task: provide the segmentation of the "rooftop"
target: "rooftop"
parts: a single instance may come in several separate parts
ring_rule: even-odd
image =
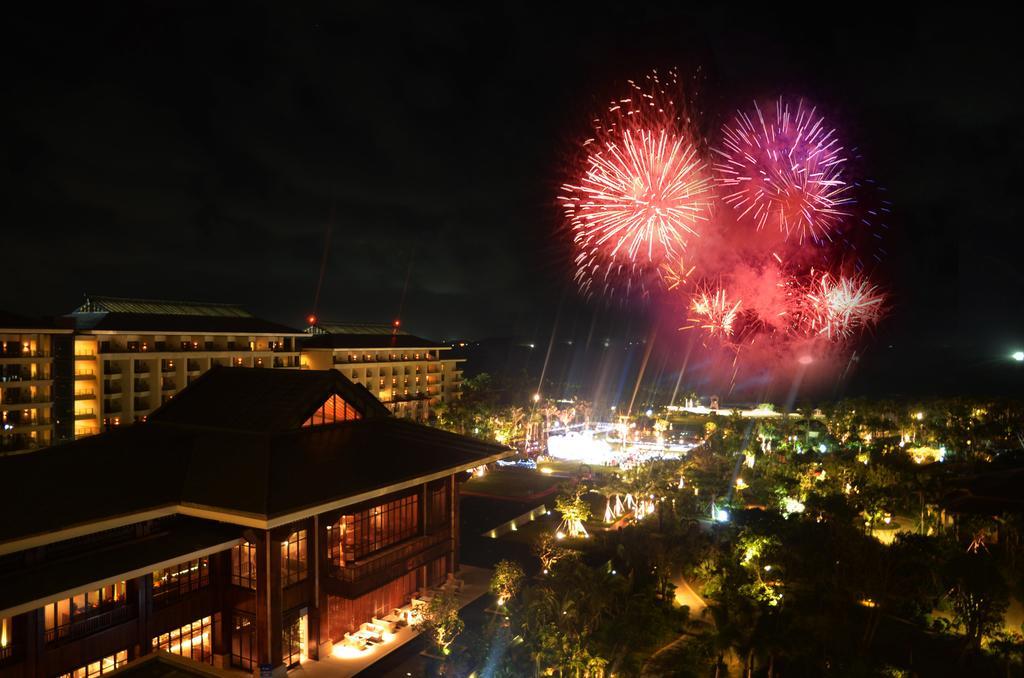
[[[392,417],[377,400],[336,371],[299,371],[220,367],[207,373],[150,416],[150,420],[25,455],[0,458],[0,515],[18,515],[18,520],[0,521],[0,553],[14,549],[28,538],[65,539],[54,534],[106,521],[124,521],[139,513],[200,515],[240,525],[269,527],[325,510],[354,503],[436,477],[450,475],[513,453],[510,449]],[[332,394],[346,400],[363,415],[359,419],[304,428],[301,424]],[[52,494],[53,487],[67,490]]]
[[[302,335],[300,330],[256,317],[241,307],[234,304],[122,298],[86,295],[84,302],[70,314],[78,328],[83,330],[133,332],[162,332],[212,334],[253,334]]]
[[[389,335],[388,334],[318,334],[311,336],[303,341],[303,348],[356,349],[419,348],[427,349],[442,348],[450,348],[443,343],[408,334]]]

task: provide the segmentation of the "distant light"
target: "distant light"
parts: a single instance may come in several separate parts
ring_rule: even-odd
[[[536,394],[533,394],[532,398],[535,403],[539,401],[541,397],[539,393],[534,393]]]
[[[1012,358],[1018,362],[1024,362],[1024,351],[1017,351],[1012,354]]]
[[[813,357],[809,355],[803,355],[798,358],[798,363],[802,365],[810,365],[813,361]]]
[[[307,317],[307,321],[309,325],[315,325],[317,320],[316,316],[314,315],[310,315]]]
[[[923,412],[918,412],[914,415],[915,419],[919,421],[923,420],[924,416]]]
[[[827,445],[824,443],[820,443],[818,447],[820,453],[826,453],[827,451]]]
[[[651,417],[653,414],[653,409],[647,409],[646,411],[646,415],[647,417]]]
[[[551,474],[553,473],[553,469],[549,467],[542,467],[540,470],[542,474]]]
[[[399,319],[395,319],[393,322],[394,327],[400,327],[401,324]]]
[[[532,343],[528,344],[528,345],[530,349],[534,349],[535,348],[535,344]]]
[[[611,411],[615,411],[617,406],[613,405],[610,407]]]

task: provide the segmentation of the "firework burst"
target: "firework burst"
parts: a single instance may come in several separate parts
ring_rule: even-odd
[[[704,286],[696,292],[692,297],[690,305],[690,325],[681,329],[699,328],[704,330],[711,336],[726,340],[730,339],[733,335],[735,324],[740,315],[742,300],[733,301],[727,297],[725,290],[721,288],[713,289]]]
[[[872,326],[880,320],[885,311],[886,295],[861,274],[846,276],[823,273],[815,277],[805,297],[804,318],[809,333],[824,336],[833,340],[849,339],[857,332]]]
[[[716,157],[713,167],[717,182],[723,192],[723,201],[733,207],[742,218],[751,217],[759,230],[771,226],[802,243],[806,238],[818,243],[830,240],[832,228],[850,215],[849,207],[854,198],[843,176],[845,156],[834,130],[826,128],[824,119],[800,100],[794,111],[782,98],[765,110],[755,103],[753,113],[738,111],[732,122],[723,127],[721,147],[713,149]]]
[[[605,116],[594,123],[594,137],[584,144],[585,155],[574,180],[563,185],[560,203],[573,235],[577,283],[587,292],[628,288],[646,290],[648,278],[657,278],[659,267],[664,261],[675,262],[708,221],[713,183],[691,130],[680,90],[676,99],[655,75],[646,90],[633,82],[631,97],[612,101]],[[670,80],[678,91],[678,81],[673,73]]]

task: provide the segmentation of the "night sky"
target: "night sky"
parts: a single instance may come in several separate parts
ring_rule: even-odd
[[[515,336],[546,343],[557,314],[561,336],[645,334],[650,324],[641,308],[623,312],[586,304],[575,294],[555,197],[573,144],[586,133],[586,122],[626,79],[671,66],[704,74],[703,106],[714,123],[755,97],[805,96],[817,102],[862,155],[871,175],[886,187],[894,207],[880,276],[894,292],[894,313],[864,344],[864,359],[849,389],[876,393],[1024,388],[1024,371],[1005,358],[1024,343],[1024,272],[1019,193],[1024,145],[1020,44],[1013,22],[926,7],[898,15],[894,2],[874,10],[848,3],[836,17],[821,4],[687,9],[680,3],[589,3],[578,7],[508,4],[487,13],[391,3],[258,4],[78,3],[5,18],[3,287],[0,308],[38,316],[70,312],[83,293],[236,302],[263,316],[299,327],[313,306],[328,223],[334,221],[318,312],[321,318],[387,322],[400,311],[406,328],[436,338]]]

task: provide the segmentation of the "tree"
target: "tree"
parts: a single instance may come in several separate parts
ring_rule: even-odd
[[[428,603],[423,613],[423,627],[442,656],[448,656],[451,652],[450,647],[454,640],[464,630],[464,623],[459,615],[459,602],[457,596],[452,592],[441,590]]]
[[[519,592],[525,575],[523,569],[518,563],[507,560],[501,560],[496,564],[490,585],[490,590],[496,595],[499,607],[503,606]]]
[[[1004,615],[1009,605],[1009,589],[993,557],[986,552],[969,552],[959,554],[947,563],[946,572],[950,602],[954,613],[953,622],[955,626],[963,628],[966,642],[965,653],[969,650],[980,651],[983,638],[1002,628]]]
[[[564,534],[572,537],[589,536],[583,523],[591,518],[591,509],[589,504],[582,496],[582,492],[578,491],[570,496],[562,496],[557,498],[555,504],[556,509],[562,516],[562,520],[555,535]]]

